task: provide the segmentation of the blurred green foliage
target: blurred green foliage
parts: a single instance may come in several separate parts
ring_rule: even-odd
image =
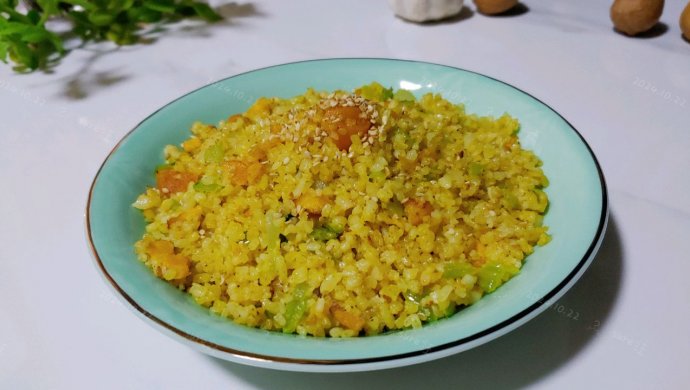
[[[199,17],[211,23],[222,19],[208,4],[190,0],[33,0],[25,7],[21,7],[17,0],[0,0],[0,61],[7,63],[11,60],[16,71],[25,72],[41,68],[63,56],[65,52],[62,37],[46,28],[46,22],[52,19],[63,19],[69,21],[72,27],[71,33],[83,41],[99,41],[108,40],[120,45],[135,44],[141,40],[143,31],[151,24],[172,22],[191,17]]]

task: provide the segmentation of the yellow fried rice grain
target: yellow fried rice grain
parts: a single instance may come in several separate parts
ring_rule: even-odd
[[[544,245],[550,240],[542,220],[549,201],[543,189],[548,183],[535,154],[520,147],[517,121],[506,114],[498,118],[476,116],[432,93],[416,98],[404,90],[395,93],[374,82],[353,91],[318,92],[311,89],[294,98],[260,98],[246,113],[234,115],[214,126],[195,122],[191,137],[179,146],[168,145],[164,150],[166,164],[156,171],[156,184],[139,196],[133,206],[141,210],[147,223],[143,237],[134,245],[138,257],[159,277],[188,292],[194,300],[216,314],[248,326],[304,335],[340,337],[372,335],[391,330],[420,327],[425,323],[446,317],[495,290],[518,272],[535,245]]]

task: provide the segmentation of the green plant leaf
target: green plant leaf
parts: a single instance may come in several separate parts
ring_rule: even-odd
[[[107,8],[108,11],[116,14],[123,11],[130,9],[133,5],[134,4],[134,0],[111,0],[106,8]]]
[[[175,5],[173,2],[162,0],[145,0],[143,3],[144,7],[152,10],[157,11],[164,13],[174,13],[176,9]]]
[[[31,10],[29,10],[26,15],[30,22],[35,25],[39,24],[41,17],[38,11],[37,11],[33,9]]]
[[[25,32],[21,37],[21,40],[28,43],[37,43],[48,40],[47,39],[47,33],[46,31],[34,30],[33,30]]]
[[[58,15],[60,12],[58,8],[58,0],[35,0],[37,4],[41,7],[42,13],[40,20],[44,23],[50,17],[54,15]]]
[[[192,3],[192,7],[198,16],[205,20],[211,22],[215,22],[223,19],[218,13],[217,13],[208,5],[204,3]]]
[[[10,22],[3,20],[5,19],[0,19],[0,36],[7,36],[17,34],[22,34],[26,32],[31,26],[17,22]]]
[[[63,46],[62,41],[58,35],[54,33],[47,30],[46,29],[47,35],[47,41],[51,43],[54,48],[58,53],[63,54],[65,50]]]
[[[15,8],[17,5],[17,1],[15,0],[0,0],[0,8],[5,7],[11,8]]]
[[[0,42],[0,61],[7,63],[7,59],[8,51],[10,46],[9,43],[1,41]]]
[[[161,12],[153,10],[146,8],[132,8],[127,11],[128,16],[132,22],[153,23],[161,21],[163,16]]]
[[[12,41],[8,52],[12,60],[19,65],[18,70],[22,71],[27,69],[32,70],[37,68],[39,61],[29,47],[25,42],[17,41]]]
[[[69,36],[78,38],[85,42],[91,41],[110,40],[119,45],[128,45],[140,42],[140,34],[150,28],[150,24],[171,22],[196,16],[210,22],[220,20],[221,16],[214,11],[208,4],[191,0],[33,0],[38,7],[19,8],[19,0],[0,0],[0,62],[13,62],[17,71],[33,70],[51,64],[65,53],[63,38],[45,27],[48,21],[54,18],[64,18],[73,24]]]
[[[88,15],[88,20],[92,23],[97,26],[104,26],[108,25],[112,23],[115,16],[111,13],[107,11],[98,10],[93,12]]]
[[[95,2],[86,0],[61,0],[62,2],[77,6],[79,6],[86,10],[94,10],[98,8]]]

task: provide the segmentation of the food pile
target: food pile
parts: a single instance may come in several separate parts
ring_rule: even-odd
[[[158,276],[190,294],[195,301],[219,315],[248,326],[303,335],[342,337],[377,334],[390,330],[413,328],[451,315],[459,309],[472,304],[519,273],[526,256],[550,240],[542,221],[549,202],[543,187],[549,185],[536,155],[520,147],[518,121],[507,115],[495,118],[467,114],[463,106],[454,104],[433,93],[416,98],[409,90],[392,90],[375,83],[351,91],[319,92],[311,89],[293,98],[260,98],[245,113],[233,115],[216,125],[194,123],[191,137],[178,146],[165,146],[165,164],[156,169],[156,183],[139,196],[133,206],[141,210],[147,223],[145,232],[134,248],[140,259]]]

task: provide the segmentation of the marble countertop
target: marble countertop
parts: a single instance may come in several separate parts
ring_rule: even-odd
[[[690,282],[690,44],[682,39],[678,23],[683,1],[667,1],[661,25],[644,38],[628,38],[612,31],[607,1],[524,2],[526,12],[511,17],[489,17],[476,13],[470,1],[459,17],[440,23],[417,25],[395,18],[384,1],[302,1],[213,2],[228,19],[213,26],[191,23],[169,26],[150,44],[117,49],[103,44],[74,49],[52,73],[14,74],[8,66],[0,65],[0,110],[2,114],[0,160],[0,387],[11,389],[138,389],[213,388],[247,389],[454,388],[459,385],[469,388],[683,388],[690,383]],[[474,349],[446,358],[400,369],[348,374],[313,374],[284,372],[237,365],[206,356],[170,339],[136,317],[116,299],[96,271],[86,239],[84,215],[89,186],[103,159],[123,135],[157,108],[187,92],[215,80],[260,67],[301,60],[334,57],[382,57],[420,60],[460,67],[504,80],[545,101],[578,129],[596,153],[607,180],[611,209],[609,226],[599,254],[581,280],[553,307],[513,332]]]

